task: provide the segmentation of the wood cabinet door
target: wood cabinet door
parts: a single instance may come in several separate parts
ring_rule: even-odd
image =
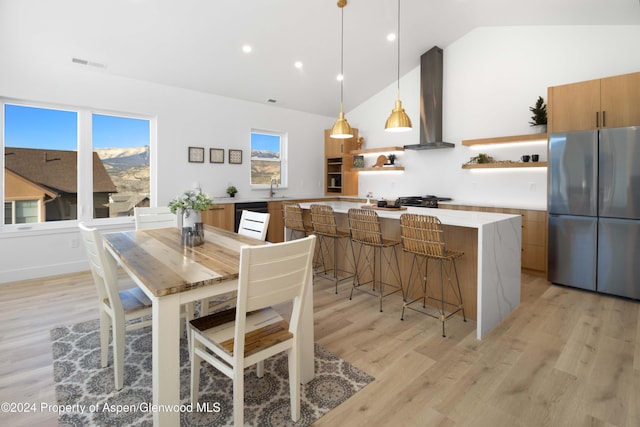
[[[208,210],[202,213],[202,219],[203,223],[209,225],[221,228],[230,231],[235,231],[234,204],[218,204],[216,205],[210,206]]]
[[[340,139],[335,139],[330,137],[330,131],[328,128],[325,132],[325,157],[342,157],[345,153],[344,142],[348,140]]]
[[[601,79],[601,108],[604,119],[600,127],[612,128],[616,127],[635,126],[640,125],[640,73],[628,74]]]
[[[601,121],[600,112],[600,79],[552,87],[548,88],[548,131],[549,133],[597,129]]]
[[[279,201],[277,202],[268,202],[268,211],[270,215],[267,236],[267,240],[272,243],[278,243],[284,241],[284,230],[283,207],[283,203]]]

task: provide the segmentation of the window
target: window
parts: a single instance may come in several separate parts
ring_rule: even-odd
[[[93,151],[104,167],[97,167],[94,158],[93,188],[94,218],[129,216],[133,215],[133,206],[150,206],[150,181],[149,152],[150,124],[148,120],[106,115],[92,114],[92,133]]]
[[[282,133],[268,131],[254,130],[251,133],[251,185],[261,187],[269,186],[272,182],[282,187],[287,187],[286,148],[286,134]]]
[[[149,158],[150,140],[150,120],[138,118],[101,114],[81,109],[33,106],[16,103],[3,103],[4,131],[4,174],[3,178],[4,212],[4,224],[16,224],[100,218],[110,218],[132,215],[134,206],[150,206],[149,188],[150,174]],[[88,209],[78,209],[85,205]]]
[[[17,200],[13,201],[5,202],[5,224],[11,224],[32,223],[39,222],[39,200]]]

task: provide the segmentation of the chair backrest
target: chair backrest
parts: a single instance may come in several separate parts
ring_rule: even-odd
[[[160,228],[177,227],[177,214],[172,214],[169,207],[135,207],[134,212],[135,222],[137,230],[151,229],[156,228]]]
[[[294,202],[290,202],[283,205],[284,226],[291,230],[302,231],[306,231],[304,225],[302,210],[299,204]]]
[[[289,323],[289,331],[297,336],[301,312],[308,294],[311,290],[312,274],[312,263],[316,237],[312,235],[305,238],[270,245],[258,246],[243,246],[240,251],[240,255],[234,350],[234,355],[244,355],[244,342],[246,313],[286,302],[294,302]]]
[[[243,210],[237,232],[242,235],[255,238],[264,241],[266,238],[270,216],[270,214]]]
[[[338,233],[333,209],[331,206],[319,204],[311,204],[311,221],[314,233],[330,236],[336,236]]]
[[[348,219],[351,238],[355,242],[372,245],[381,245],[383,240],[380,223],[377,213],[371,209],[357,209],[353,208],[348,210]]]
[[[428,256],[439,257],[443,257],[446,253],[443,229],[440,221],[437,217],[417,214],[402,214],[400,218],[401,234],[401,239],[403,247],[405,251]]]
[[[106,298],[113,310],[123,312],[123,307],[119,295],[117,284],[116,272],[111,268],[111,264],[107,260],[102,237],[96,228],[88,228],[82,221],[79,225],[82,238],[91,268],[92,274],[101,305]]]

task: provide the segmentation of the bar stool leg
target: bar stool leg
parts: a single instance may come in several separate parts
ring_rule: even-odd
[[[452,263],[456,280],[457,287],[458,291],[458,295],[461,308],[463,316],[463,321],[466,322],[466,317],[464,309],[463,301],[462,296],[459,280],[457,270],[457,266],[455,258],[453,260],[452,258]]]

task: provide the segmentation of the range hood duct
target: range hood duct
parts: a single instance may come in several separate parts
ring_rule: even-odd
[[[442,108],[443,86],[443,50],[435,45],[433,48],[426,52],[421,57],[420,82],[420,144],[404,145],[405,149],[417,150],[447,148],[453,148],[455,144],[442,141]]]

